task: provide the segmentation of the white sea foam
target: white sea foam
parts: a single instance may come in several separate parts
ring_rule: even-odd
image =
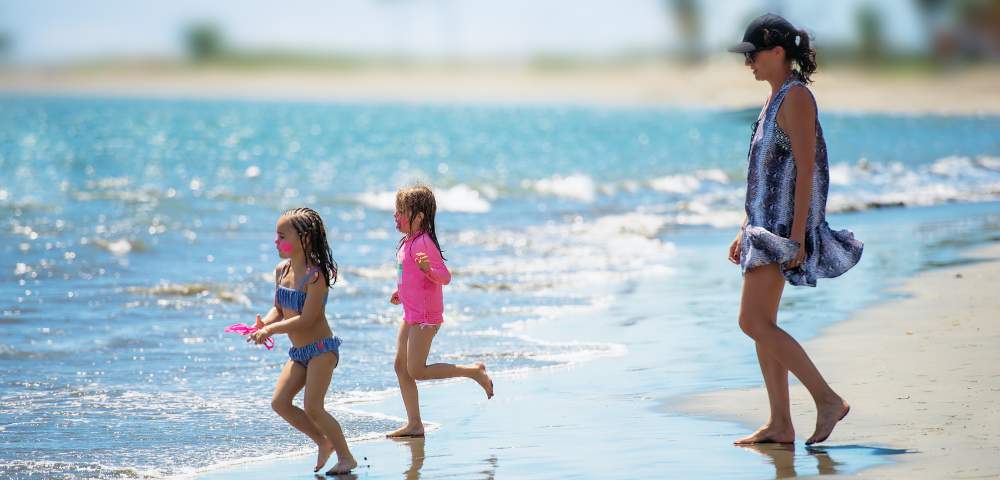
[[[522,182],[522,186],[544,195],[548,195],[572,199],[585,202],[591,202],[595,200],[597,192],[597,187],[593,179],[589,176],[582,174],[574,174],[566,176],[555,176],[543,179],[535,180],[526,180]]]
[[[490,189],[483,193],[464,184],[459,184],[448,188],[434,189],[434,194],[438,210],[443,211],[474,213],[485,213],[491,210],[491,204],[488,199],[490,195],[495,195],[495,190]],[[357,201],[368,207],[385,211],[395,211],[396,191],[375,191],[373,192],[363,192],[356,197]]]
[[[1000,161],[992,157],[973,158],[961,156],[947,156],[927,165],[908,167],[898,161],[889,164],[860,161],[855,164],[836,164],[831,166],[831,189],[828,202],[828,211],[851,211],[892,206],[909,206],[928,205],[958,201],[985,201],[1000,198]]]
[[[720,169],[708,169],[706,170],[698,170],[689,174],[680,174],[668,175],[652,179],[648,182],[650,187],[655,190],[668,193],[685,194],[693,193],[707,186],[712,186],[712,184],[728,184],[730,180],[728,175]]]

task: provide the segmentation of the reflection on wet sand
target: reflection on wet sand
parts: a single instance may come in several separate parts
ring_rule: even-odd
[[[405,438],[392,438],[391,440],[398,444],[404,444],[409,448],[411,457],[409,468],[403,472],[405,480],[415,480],[421,478],[421,470],[424,466],[426,437],[407,437]],[[485,468],[477,473],[476,478],[481,478],[485,480],[494,480],[498,464],[498,459],[494,454],[483,461]]]
[[[767,457],[774,466],[776,479],[791,478],[799,475],[798,469],[808,469],[814,465],[817,472],[809,471],[803,473],[809,475],[818,474],[822,475],[835,474],[842,472],[852,456],[865,455],[897,455],[913,452],[903,449],[894,449],[856,445],[829,446],[815,447],[809,446],[797,452],[794,444],[757,444],[755,445],[743,445],[739,447]],[[840,461],[836,460],[831,456],[835,450]]]

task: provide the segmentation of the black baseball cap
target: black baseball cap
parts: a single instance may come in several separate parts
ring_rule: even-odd
[[[741,43],[729,48],[728,52],[741,53],[747,53],[785,44],[789,38],[794,42],[794,37],[798,32],[792,24],[779,15],[768,13],[753,20],[746,29]]]

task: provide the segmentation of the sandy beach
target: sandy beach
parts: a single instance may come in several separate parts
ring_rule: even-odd
[[[199,98],[243,98],[310,101],[451,102],[573,104],[617,106],[663,106],[734,109],[759,107],[767,93],[765,86],[755,81],[740,61],[730,57],[718,57],[699,65],[658,63],[611,66],[591,66],[541,69],[514,65],[454,67],[441,66],[373,67],[342,70],[316,68],[312,69],[155,66],[133,66],[0,70],[0,93]],[[832,111],[955,114],[1000,114],[1000,66],[985,65],[930,73],[869,71],[856,67],[821,68],[814,78],[813,90],[823,108]]]
[[[996,366],[1000,356],[1000,298],[996,294],[1000,279],[1000,243],[970,252],[969,258],[984,261],[927,272],[909,280],[898,290],[908,297],[865,310],[850,320],[833,325],[818,338],[803,344],[833,387],[853,405],[850,415],[840,424],[827,444],[899,449],[910,453],[895,456],[900,462],[860,473],[863,478],[995,478],[1000,475],[1000,436],[995,427],[1000,424],[1000,372]],[[751,430],[767,419],[766,390],[760,389],[713,392],[685,399],[681,406],[684,411],[738,421]],[[813,404],[805,388],[797,383],[791,387],[792,410],[800,441],[810,435],[814,420]],[[763,451],[780,452],[780,447],[761,447]]]

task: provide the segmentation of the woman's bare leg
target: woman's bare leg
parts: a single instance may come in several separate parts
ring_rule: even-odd
[[[795,437],[790,412],[790,405],[788,389],[788,370],[770,354],[762,348],[761,344],[755,342],[756,350],[759,364],[764,380],[769,399],[770,411],[769,421],[749,436],[739,439],[735,443],[739,445],[762,443],[793,443]],[[777,325],[777,313],[784,282],[783,277],[781,282],[774,285],[770,294],[754,298],[760,308],[764,309],[760,313],[768,318],[773,324]],[[741,303],[741,313],[744,308],[753,308],[748,297],[748,285],[745,281]]]
[[[845,416],[849,410],[849,405],[831,389],[799,343],[772,320],[776,315],[776,307],[783,289],[784,279],[777,264],[769,264],[748,271],[745,275],[739,322],[741,329],[757,343],[759,350],[764,352],[794,374],[809,391],[817,407],[817,424],[813,435],[807,440],[807,444],[817,443],[826,439],[832,431],[837,422]]]

